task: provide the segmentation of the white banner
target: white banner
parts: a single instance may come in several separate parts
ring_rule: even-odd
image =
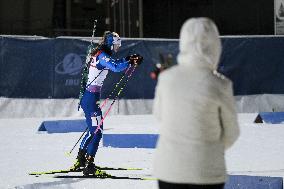
[[[275,27],[275,35],[284,35],[284,0],[274,0],[274,11]]]

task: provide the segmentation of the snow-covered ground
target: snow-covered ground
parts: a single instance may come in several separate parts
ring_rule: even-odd
[[[52,178],[52,175],[36,177],[28,175],[28,172],[67,168],[73,164],[77,151],[77,146],[70,158],[64,153],[70,151],[77,140],[82,133],[71,133],[49,134],[37,131],[42,121],[51,120],[73,119],[71,118],[52,118],[0,119],[0,131],[1,135],[0,140],[0,188],[28,188],[32,189],[39,188],[77,188],[114,189],[157,189],[157,182],[154,180],[124,180],[102,179],[70,178]],[[227,166],[229,174],[275,176],[284,177],[284,124],[273,125],[265,124],[254,124],[253,122],[257,114],[239,114],[239,121],[241,129],[241,133],[240,137],[234,146],[226,153]],[[123,167],[132,167],[143,168],[143,170],[135,171],[107,171],[112,174],[120,176],[143,177],[154,177],[152,174],[152,161],[155,149],[131,148],[120,148],[100,147],[96,159],[97,164],[102,166]],[[130,115],[126,116],[118,115],[111,115],[105,121],[105,134],[126,133],[152,134],[158,133],[156,121],[152,115]]]

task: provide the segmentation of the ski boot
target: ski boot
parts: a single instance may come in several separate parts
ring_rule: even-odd
[[[86,150],[82,149],[79,149],[79,150],[76,160],[74,164],[71,168],[71,170],[77,171],[81,171],[85,166],[86,162]]]
[[[88,156],[87,159],[86,165],[84,169],[83,170],[83,174],[86,176],[93,175],[95,177],[103,178],[107,178],[111,176],[112,175],[107,174],[106,172],[101,170],[96,166],[95,166],[94,162],[94,158],[92,156]]]

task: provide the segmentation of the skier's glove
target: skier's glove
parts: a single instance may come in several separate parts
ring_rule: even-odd
[[[140,65],[142,63],[143,59],[144,58],[140,55],[138,54],[134,54],[129,56],[128,55],[125,59],[130,62],[128,63],[132,65],[135,64]]]

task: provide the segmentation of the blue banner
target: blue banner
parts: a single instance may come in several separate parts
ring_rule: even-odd
[[[1,58],[0,71],[0,96],[18,98],[53,98],[53,77],[54,73],[53,69],[54,55],[53,39],[35,39],[37,40],[30,39],[2,38],[1,43],[0,54]]]
[[[283,74],[284,70],[284,58],[283,54],[284,38],[282,37],[266,37],[262,38],[258,37],[252,38],[225,38],[222,40],[223,50],[220,62],[219,71],[224,74],[234,82],[234,94],[237,95],[271,94],[284,94],[284,84],[283,86],[284,76]]]
[[[0,96],[4,97],[19,98],[77,98],[79,94],[81,72],[85,59],[87,47],[90,43],[81,39],[65,38],[57,38],[53,39],[43,38],[28,38],[22,39],[10,37],[0,37]],[[282,50],[284,45],[284,37],[224,37],[222,40],[223,50],[220,62],[219,71],[231,79],[234,83],[234,95],[241,95],[264,94],[284,94],[284,88],[283,84],[284,78],[283,74],[284,70],[284,58]],[[154,96],[156,81],[149,76],[157,63],[161,63],[161,57],[172,56],[173,64],[176,64],[176,57],[178,53],[178,40],[142,40],[127,39],[122,41],[122,46],[116,56],[117,59],[134,53],[138,53],[144,57],[144,62],[135,71],[129,81],[121,97],[127,99],[152,99]],[[112,73],[110,72],[104,84],[102,91],[102,98],[107,97],[121,77],[123,73]]]
[[[54,68],[53,73],[54,71],[53,96],[55,98],[74,98],[78,97],[79,92],[80,88],[81,72],[85,61],[86,55],[86,50],[89,42],[84,41],[76,39],[71,40],[69,39],[56,39],[54,47],[55,51],[54,62]]]

